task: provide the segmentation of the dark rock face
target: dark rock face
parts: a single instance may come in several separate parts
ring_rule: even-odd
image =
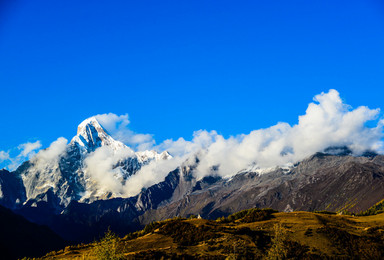
[[[4,170],[0,170],[0,205],[13,209],[25,201],[26,199],[25,189],[23,185],[22,179],[16,174],[3,169]]]

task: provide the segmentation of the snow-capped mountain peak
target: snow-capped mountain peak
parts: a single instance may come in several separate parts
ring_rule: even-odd
[[[78,125],[77,131],[77,135],[71,140],[71,144],[77,144],[81,148],[89,152],[93,151],[98,148],[102,146],[110,146],[113,150],[117,150],[123,148],[127,148],[123,143],[112,138],[108,133],[101,125],[95,117],[90,117]]]
[[[85,130],[91,126],[95,127],[99,132],[106,132],[106,131],[100,124],[96,118],[97,117],[90,117],[81,122],[78,126],[77,131],[77,135],[80,135],[87,131]]]
[[[77,133],[66,147],[65,152],[59,155],[59,158],[42,163],[38,160],[30,161],[18,170],[22,184],[25,188],[25,197],[21,203],[32,203],[42,201],[52,203],[51,207],[55,208],[59,211],[68,205],[72,201],[77,201],[89,203],[96,200],[101,199],[125,196],[123,192],[124,191],[127,180],[140,171],[142,167],[151,163],[164,160],[168,160],[173,157],[166,151],[159,153],[154,150],[136,152],[121,142],[114,139],[95,117],[91,117],[78,124]]]

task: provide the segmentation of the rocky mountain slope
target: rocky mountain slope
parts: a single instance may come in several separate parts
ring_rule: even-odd
[[[340,212],[346,210],[357,213],[365,210],[384,198],[384,156],[379,155],[372,157],[359,157],[318,153],[299,163],[289,170],[278,168],[268,173],[262,174],[255,172],[243,172],[228,180],[216,179],[210,182],[204,180],[196,185],[193,191],[182,199],[155,210],[146,212],[140,219],[144,223],[148,223],[156,219],[164,219],[174,216],[187,216],[191,214],[200,214],[204,217],[213,219],[223,215],[227,215],[237,211],[252,207],[269,208],[288,212],[300,210],[310,211],[319,210],[327,210]],[[202,184],[206,187],[201,188]]]
[[[292,211],[303,210],[310,211],[319,210],[359,212],[365,210],[382,199],[384,192],[384,156],[364,157],[343,156],[322,154],[319,153],[305,160],[289,170],[278,168],[268,173],[261,174],[256,172],[242,172],[230,179],[223,179],[216,177],[207,177],[198,181],[192,175],[194,167],[181,166],[169,174],[164,181],[141,192],[136,196],[128,198],[119,198],[96,201],[88,204],[72,201],[62,214],[54,215],[43,223],[49,223],[54,230],[66,238],[79,241],[89,241],[101,234],[109,227],[120,235],[133,231],[148,223],[176,216],[186,217],[199,214],[205,218],[212,219],[222,216],[226,216],[234,212],[252,207],[273,208],[282,211]],[[38,211],[39,207],[35,207],[30,209]],[[43,213],[34,213],[37,217]]]
[[[159,153],[152,151],[135,152],[121,142],[114,140],[95,118],[89,118],[80,124],[76,135],[69,144],[64,144],[62,150],[56,157],[49,157],[48,150],[21,165],[15,172],[0,171],[0,204],[12,209],[17,213],[36,223],[47,225],[67,240],[90,241],[104,233],[108,227],[120,234],[125,234],[153,221],[194,214],[210,219],[228,215],[234,212],[252,207],[271,208],[287,212],[299,210],[363,211],[383,199],[384,189],[384,156],[371,153],[366,153],[361,156],[353,156],[347,147],[329,148],[288,167],[279,167],[262,170],[256,167],[245,169],[229,178],[219,177],[212,168],[212,174],[200,179],[196,178],[195,172],[200,162],[199,153],[173,168],[163,180],[140,191],[134,196],[125,194],[119,189],[105,189],[100,184],[108,177],[107,181],[124,184],[138,173],[141,168],[152,162],[159,162],[173,158],[167,152]],[[94,166],[93,163],[105,162],[105,154],[113,156],[114,160],[108,161],[110,169]]]

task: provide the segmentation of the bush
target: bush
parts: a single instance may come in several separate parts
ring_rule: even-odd
[[[259,221],[267,220],[271,218],[272,217],[272,213],[276,213],[277,211],[267,208],[266,209],[252,208],[253,209],[249,209],[238,212],[228,216],[227,218],[223,217],[218,218],[216,221],[221,223],[225,223],[238,221],[242,223],[249,223]]]
[[[336,212],[326,211],[327,210],[323,210],[321,211],[314,211],[314,213],[323,214],[332,215],[336,215]]]
[[[189,223],[183,222],[180,220],[173,220],[168,222],[161,227],[159,233],[170,236],[174,239],[175,242],[182,246],[189,246],[198,244],[199,242],[211,239],[217,237],[217,235],[210,231],[209,227],[204,225],[197,227],[194,225]]]
[[[161,227],[167,223],[171,221],[180,220],[185,220],[185,218],[178,217],[174,217],[174,218],[161,221],[155,221],[150,223],[145,226],[143,230],[127,234],[124,238],[126,240],[132,240],[150,233]]]
[[[162,226],[164,225],[164,222],[160,222],[156,221],[154,222],[153,222],[145,226],[145,228],[143,230],[143,235],[150,233]]]

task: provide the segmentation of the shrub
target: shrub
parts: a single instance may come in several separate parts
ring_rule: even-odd
[[[266,209],[252,208],[253,209],[249,209],[238,212],[228,216],[227,218],[223,217],[218,218],[216,221],[222,223],[234,222],[238,220],[240,222],[245,223],[249,223],[259,221],[267,220],[271,218],[272,217],[272,213],[276,213],[277,211],[267,208]]]
[[[211,239],[217,237],[217,235],[210,231],[208,227],[204,225],[197,227],[195,225],[180,221],[182,220],[175,220],[169,221],[164,225],[160,229],[159,233],[170,236],[181,246],[189,246],[198,244],[199,242]]]
[[[150,223],[145,226],[143,230],[127,234],[124,238],[126,240],[131,240],[145,235],[155,231],[157,229],[161,227],[167,223],[171,221],[180,220],[185,220],[185,218],[178,217],[174,217],[174,218],[161,221],[155,221]]]
[[[150,233],[162,226],[164,225],[164,222],[160,222],[156,221],[154,222],[153,222],[145,226],[145,228],[143,230],[143,235]]]
[[[321,211],[314,211],[314,213],[322,214],[335,215],[336,215],[336,212],[326,211],[327,210],[323,210]]]

